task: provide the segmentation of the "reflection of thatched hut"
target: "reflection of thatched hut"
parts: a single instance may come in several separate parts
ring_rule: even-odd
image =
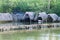
[[[58,17],[56,14],[48,14],[47,22],[48,21],[49,22],[53,22],[57,21]]]
[[[24,13],[15,13],[17,14],[12,14],[13,18],[13,21],[22,21],[24,19],[22,19],[24,15]]]
[[[12,15],[9,13],[0,13],[0,21],[13,21]]]
[[[23,21],[30,22],[28,21],[33,21],[34,17],[34,12],[26,12],[23,18],[25,20]]]
[[[42,12],[40,13],[36,16],[34,20],[38,20],[37,21],[39,20],[46,21],[48,16],[45,12]]]

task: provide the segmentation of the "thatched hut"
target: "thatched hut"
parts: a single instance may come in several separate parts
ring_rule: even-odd
[[[58,17],[58,22],[60,22],[60,17]]]
[[[34,20],[37,21],[39,20],[46,21],[48,16],[46,13],[47,12],[42,12],[40,13],[36,16]]]
[[[23,18],[25,20],[23,21],[29,22],[34,20],[34,12],[26,12]]]
[[[9,13],[0,13],[0,21],[13,21],[12,15]]]
[[[57,15],[53,13],[52,14],[48,14],[48,16],[47,21],[50,22],[56,22],[58,18],[58,15]]]
[[[13,20],[14,21],[22,21],[23,19],[24,13],[23,12],[19,13],[21,12],[14,14],[15,13],[12,14]]]

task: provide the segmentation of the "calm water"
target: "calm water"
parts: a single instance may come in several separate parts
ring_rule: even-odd
[[[47,33],[42,33],[42,34],[38,32],[39,33],[34,32],[33,34],[33,32],[29,33],[21,33],[17,32],[19,33],[15,33],[11,34],[10,33],[6,34],[8,33],[4,34],[0,34],[0,39],[3,40],[60,40],[60,34],[56,34],[52,33],[53,34]]]
[[[1,35],[0,33],[0,40],[60,40],[60,30],[55,30],[57,31],[52,31],[52,33],[48,31],[49,32],[45,32],[41,31],[42,32],[38,31],[26,32],[19,32],[21,31],[14,32],[10,32],[4,33],[4,31]],[[0,23],[0,26],[6,26],[19,25],[25,25],[25,23],[21,23],[14,22],[10,23]],[[27,24],[28,24],[28,23],[27,22]],[[55,33],[54,34],[54,32],[55,32]],[[58,33],[57,34],[57,32],[58,32]]]

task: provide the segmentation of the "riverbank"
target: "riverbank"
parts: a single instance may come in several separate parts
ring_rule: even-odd
[[[32,32],[40,32],[44,33],[42,32],[46,33],[50,33],[48,32],[53,33],[60,33],[59,30],[60,32],[60,27],[56,28],[49,28],[39,29],[27,30],[17,30],[13,31],[15,30],[8,31],[0,32],[0,34],[8,34],[20,32],[20,33],[24,33],[25,31],[25,33]]]
[[[9,23],[1,25],[0,26],[0,32],[8,31],[21,30],[35,30],[39,29],[52,28],[56,28],[60,27],[60,23],[54,23],[46,24],[48,23],[42,24],[37,24],[25,25],[15,24],[17,25],[11,24],[7,24]]]

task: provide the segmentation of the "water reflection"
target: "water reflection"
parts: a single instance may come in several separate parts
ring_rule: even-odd
[[[32,22],[32,26],[29,22],[23,23],[25,22],[11,22],[9,23],[0,23],[0,28],[4,28],[8,29],[9,27],[9,31],[12,27],[12,29],[16,28],[20,30],[21,29],[30,29],[30,30],[34,29],[38,29],[51,28],[55,28],[60,27],[60,23],[51,23],[47,24],[49,23],[38,24],[34,23],[34,25]],[[29,26],[29,24],[30,24],[30,25]]]
[[[1,36],[2,35],[0,35],[3,40],[60,40],[60,34],[56,34],[52,33],[53,34],[48,33],[50,34],[38,34],[37,36],[33,35],[35,36],[30,36],[24,35],[26,36],[22,35],[24,36],[20,35],[16,34],[17,35],[12,34],[14,35],[9,34],[11,35],[7,34],[5,34]]]

